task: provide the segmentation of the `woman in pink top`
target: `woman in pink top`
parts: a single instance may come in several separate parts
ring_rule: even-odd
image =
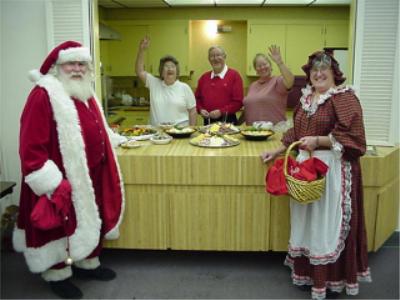
[[[280,52],[280,48],[275,45],[269,46],[269,56],[279,68],[281,76],[272,76],[272,66],[271,62],[265,54],[257,53],[253,61],[253,65],[260,78],[249,86],[248,95],[243,99],[244,110],[239,120],[240,124],[244,122],[248,125],[252,125],[256,121],[269,121],[275,124],[282,121],[286,121],[286,114],[287,98],[289,90],[292,88],[294,81],[294,76],[283,61]]]

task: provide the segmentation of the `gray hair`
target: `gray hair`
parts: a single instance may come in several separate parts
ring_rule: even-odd
[[[162,75],[163,69],[166,62],[172,62],[176,67],[176,75],[178,79],[180,72],[179,62],[174,56],[170,55],[165,55],[167,56],[163,56],[160,60],[159,69],[159,74],[161,79],[164,79]]]
[[[226,52],[223,47],[216,45],[211,46],[208,50],[208,56],[210,56],[211,51],[215,49],[219,49],[222,53],[225,59],[227,55]]]

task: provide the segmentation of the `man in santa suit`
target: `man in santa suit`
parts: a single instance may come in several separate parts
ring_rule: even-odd
[[[92,61],[89,49],[76,42],[67,41],[54,48],[49,54],[39,70],[31,71],[31,78],[36,83],[27,100],[21,119],[19,155],[21,159],[22,181],[19,216],[13,237],[14,248],[18,251],[23,252],[30,271],[41,274],[44,280],[48,282],[54,293],[63,298],[82,298],[83,294],[70,280],[71,276],[107,281],[115,278],[115,272],[100,265],[99,257],[103,238],[114,239],[119,238],[119,229],[124,209],[124,197],[123,184],[116,156],[113,148],[126,139],[111,131],[106,123],[101,106],[98,102],[92,89],[93,73]],[[72,203],[65,218],[63,225],[48,229],[39,228],[32,220],[32,212],[41,197],[58,205],[65,203]]]

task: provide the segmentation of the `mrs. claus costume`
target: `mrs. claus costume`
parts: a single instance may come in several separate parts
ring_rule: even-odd
[[[312,299],[322,299],[326,297],[326,292],[340,292],[345,289],[347,295],[355,295],[359,293],[359,281],[370,282],[371,280],[368,264],[367,243],[364,216],[361,169],[360,158],[365,152],[366,145],[361,104],[351,87],[339,87],[345,80],[337,62],[331,54],[318,51],[311,55],[307,64],[302,67],[310,84],[310,72],[313,61],[325,54],[330,56],[332,70],[336,86],[331,88],[319,97],[316,101],[312,101],[313,86],[309,85],[302,90],[303,94],[293,116],[294,127],[288,130],[281,140],[286,147],[305,136],[329,136],[332,144],[331,149],[321,147],[314,150],[313,155],[326,163],[330,167],[326,176],[325,192],[320,200],[310,204],[304,205],[291,200],[290,204],[291,218],[291,230],[288,253],[285,262],[292,270],[292,277],[293,283],[300,286],[305,285],[312,286]],[[300,150],[297,160],[301,162],[309,157],[309,153],[304,150]]]
[[[68,255],[66,246],[69,241],[69,254],[74,262],[81,263],[82,268],[93,269],[99,266],[98,256],[102,238],[111,239],[118,238],[120,225],[124,209],[124,193],[121,175],[113,147],[121,141],[121,137],[113,133],[107,126],[101,107],[94,95],[86,101],[71,98],[66,92],[61,82],[50,72],[53,65],[73,61],[92,62],[89,50],[77,42],[67,41],[52,50],[42,65],[39,71],[31,72],[30,77],[36,84],[29,96],[21,117],[20,140],[20,149],[22,181],[19,216],[13,238],[14,248],[18,251],[23,252],[29,269],[33,272],[43,272],[56,265],[62,265]],[[72,191],[71,195],[72,205],[71,213],[72,233],[67,240],[65,228],[61,227],[44,231],[33,226],[30,215],[40,196],[52,194],[65,180],[71,185]],[[60,272],[46,280],[63,280],[71,275],[71,268],[67,266]],[[99,250],[93,255],[95,249]]]

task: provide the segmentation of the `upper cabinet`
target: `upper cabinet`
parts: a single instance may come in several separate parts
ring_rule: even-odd
[[[332,48],[347,48],[349,43],[349,27],[348,23],[344,24],[326,24],[325,27],[325,47]]]
[[[120,34],[122,40],[110,40],[102,41],[101,44],[100,55],[104,73],[110,76],[135,76],[135,63],[138,46],[141,39],[147,35],[148,30],[147,26],[141,25],[111,23],[110,26]]]
[[[149,34],[151,41],[148,57],[149,67],[148,71],[155,75],[159,76],[159,66],[160,58],[166,55],[172,55],[178,60],[180,69],[180,75],[185,76],[189,75],[189,35],[188,31],[189,21],[171,21],[167,24],[164,22],[149,25]]]
[[[101,41],[101,46],[100,55],[104,73],[110,76],[135,76],[135,63],[139,42],[146,35],[150,37],[150,46],[145,55],[145,67],[146,71],[156,76],[160,75],[158,71],[160,58],[168,54],[173,56],[178,60],[180,67],[180,75],[188,75],[189,48],[188,21],[149,21],[146,23],[141,23],[133,21],[109,21],[107,25],[111,27],[121,35],[121,40]]]
[[[280,21],[279,24],[264,24],[259,20],[249,20],[248,25],[247,54],[246,75],[251,76],[256,75],[253,66],[253,59],[256,53],[267,53],[268,47],[272,44],[280,45],[282,57],[288,67],[290,68],[294,75],[305,75],[301,68],[307,61],[309,55],[314,52],[326,48],[344,48],[348,47],[348,23],[341,21],[336,22],[332,21],[326,23],[316,22],[308,24],[303,22],[299,25],[294,21]],[[273,65],[273,75],[279,74],[278,66]]]
[[[324,48],[324,29],[323,25],[287,25],[286,46],[286,63],[288,67],[293,73],[295,75],[305,75],[301,68],[307,61],[310,54],[316,51]]]
[[[249,76],[255,76],[256,74],[255,70],[253,66],[253,59],[257,53],[268,53],[268,47],[274,44],[280,47],[282,58],[285,59],[285,50],[286,46],[285,39],[285,32],[286,30],[285,25],[256,24],[255,24],[253,24],[248,26],[247,51],[247,55],[246,74]],[[279,75],[279,70],[276,66],[272,66],[273,70],[273,75]]]

